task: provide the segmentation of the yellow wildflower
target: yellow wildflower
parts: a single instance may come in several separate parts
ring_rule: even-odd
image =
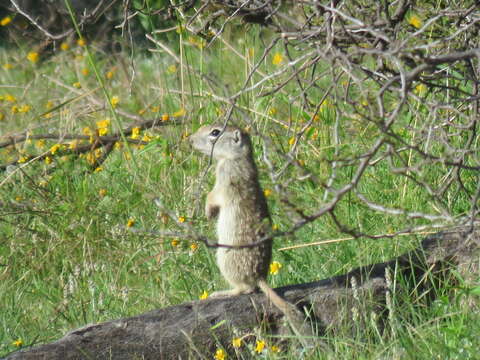
[[[413,15],[412,14],[408,20],[408,23],[414,27],[418,29],[421,27],[423,22],[422,21],[419,16],[418,16],[414,14]]]
[[[291,137],[288,141],[288,143],[291,147],[292,146],[295,144],[295,139],[296,141],[295,137]]]
[[[14,96],[10,94],[6,94],[4,98],[5,100],[6,101],[12,103],[16,102],[17,101],[15,97],[16,96]]]
[[[179,242],[179,240],[177,239],[173,239],[171,242],[171,246],[174,247],[178,246]]]
[[[282,267],[282,264],[276,261],[273,261],[270,265],[269,270],[270,274],[275,275],[277,275],[279,271]]]
[[[275,231],[277,231],[279,228],[278,224],[273,224],[272,226],[272,230]]]
[[[15,340],[12,344],[14,346],[19,347],[23,346],[23,341],[20,339]]]
[[[46,156],[44,160],[47,165],[51,164],[52,162],[52,158],[50,156]]]
[[[5,70],[9,70],[13,69],[14,66],[10,63],[5,63],[3,66],[3,67]]]
[[[168,65],[167,72],[171,74],[172,74],[176,72],[177,70],[176,64],[175,66],[174,64],[169,66]]]
[[[272,192],[272,190],[270,189],[265,189],[264,192],[265,197],[267,197],[271,196]]]
[[[283,62],[283,58],[282,54],[281,54],[277,52],[278,53],[275,53],[273,57],[272,62],[273,65],[277,65],[277,66],[281,64]]]
[[[103,152],[102,148],[98,148],[94,150],[95,159],[96,158],[100,158],[101,157]]]
[[[18,159],[18,163],[26,163],[24,162],[28,161],[28,157],[24,156],[22,156]]]
[[[136,221],[132,218],[130,218],[127,222],[127,227],[129,227],[129,228],[134,226],[135,222]]]
[[[18,110],[18,112],[22,113],[26,113],[30,111],[31,110],[31,106],[27,104],[23,104],[25,105],[20,106]]]
[[[86,45],[87,43],[85,39],[83,38],[79,38],[77,41],[77,45],[82,47]]]
[[[61,147],[61,145],[60,144],[57,144],[53,145],[50,149],[50,151],[52,155],[56,155],[55,154]]]
[[[96,161],[94,153],[90,152],[89,151],[86,155],[86,161],[91,165],[95,164]]]
[[[255,52],[254,48],[249,48],[248,51],[248,56],[251,58],[253,58],[255,54]]]
[[[35,146],[40,149],[42,149],[43,148],[45,144],[45,140],[43,139],[39,139],[41,140],[36,141]]]
[[[179,216],[178,218],[178,222],[183,223],[185,222],[186,218],[183,216]]]
[[[421,83],[417,85],[416,84],[414,91],[415,94],[422,95],[427,91],[427,86],[425,84]]]
[[[141,115],[143,115],[146,111],[146,109],[140,109],[139,111],[138,109],[138,114]]]
[[[152,140],[152,137],[147,134],[144,134],[142,138],[142,141],[148,142]]]
[[[82,133],[87,136],[92,136],[93,134],[91,128],[87,126],[88,127],[84,127],[82,130]]]
[[[196,243],[191,243],[190,246],[190,250],[192,251],[196,251],[198,248],[198,244]]]
[[[216,360],[224,360],[228,357],[227,356],[226,352],[222,349],[217,349],[214,357],[215,359]]]
[[[140,131],[141,131],[140,127],[134,127],[133,129],[132,127],[131,134],[131,138],[134,139],[138,139],[140,136]]]
[[[7,16],[3,18],[0,21],[0,26],[7,26],[10,22],[11,24],[12,18],[10,16]]]
[[[101,197],[105,197],[107,194],[107,190],[103,188],[99,190],[99,196]]]
[[[232,341],[232,346],[235,348],[240,348],[242,345],[242,339],[240,338],[233,338]]]
[[[208,298],[209,296],[209,294],[205,289],[202,294],[199,297],[200,300],[204,300]]]
[[[39,53],[37,52],[32,51],[27,54],[27,58],[30,62],[34,63],[38,62],[39,58]]]
[[[186,113],[185,109],[183,108],[180,109],[173,113],[173,117],[180,117],[185,115]]]
[[[169,119],[169,115],[167,114],[163,114],[161,118],[162,121],[168,121]]]
[[[45,105],[45,108],[48,110],[54,107],[54,103],[53,102],[49,100]]]
[[[159,112],[160,108],[160,106],[151,106],[150,110],[152,111],[150,112]]]
[[[106,79],[107,78],[108,79],[112,79],[114,75],[114,71],[112,70],[111,70],[109,71],[105,74]]]
[[[255,352],[260,353],[264,350],[265,346],[265,341],[261,340],[257,340],[256,343]]]
[[[107,135],[109,126],[111,121],[108,118],[100,121],[98,121],[96,122],[98,133],[100,136],[104,136]]]
[[[81,88],[81,86],[82,86],[80,82],[75,82],[71,85],[76,88]]]
[[[69,50],[70,46],[67,42],[62,42],[60,46],[60,48],[62,51],[66,51]]]
[[[96,168],[95,168],[94,172],[97,173],[103,171],[103,168],[102,167],[98,167]]]
[[[280,352],[280,348],[278,346],[274,345],[273,344],[270,348],[270,350],[274,353],[278,353]]]
[[[115,141],[114,148],[116,150],[118,150],[122,148],[122,143],[118,141],[116,143]]]
[[[120,100],[118,96],[112,96],[110,100],[112,107],[115,108],[119,102]]]
[[[24,199],[20,196],[16,196],[15,199],[15,201],[19,202],[23,200]]]
[[[89,69],[87,68],[83,68],[81,71],[81,73],[85,76],[87,76],[89,73]]]

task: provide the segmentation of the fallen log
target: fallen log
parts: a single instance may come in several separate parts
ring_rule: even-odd
[[[262,293],[219,299],[212,299],[190,302],[153,311],[137,316],[87,326],[72,331],[57,341],[12,353],[4,360],[31,359],[67,360],[82,359],[178,359],[210,357],[217,347],[223,346],[227,351],[231,350],[232,331],[250,331],[261,324],[266,325],[269,333],[277,333],[285,331],[282,314],[266,300]],[[362,326],[362,319],[353,321],[352,310],[361,314],[374,311],[378,314],[379,323],[388,316],[387,294],[391,289],[391,277],[403,277],[403,283],[409,293],[413,289],[422,294],[421,298],[429,302],[435,298],[435,288],[448,277],[448,273],[454,270],[467,277],[479,273],[480,232],[478,228],[463,227],[435,234],[424,239],[419,247],[390,261],[361,267],[343,275],[320,281],[283,287],[275,290],[281,295],[308,313],[318,335],[340,328]]]

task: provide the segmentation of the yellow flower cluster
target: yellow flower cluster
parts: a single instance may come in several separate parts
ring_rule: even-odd
[[[3,18],[0,21],[0,26],[6,26],[11,23],[12,19],[10,16],[7,16]]]
[[[223,360],[227,359],[227,355],[225,351],[222,349],[217,349],[215,353],[214,358],[216,360]]]
[[[422,26],[423,23],[421,19],[418,15],[414,14],[409,17],[408,22],[410,25],[418,29]]]
[[[19,347],[23,346],[23,341],[20,339],[15,340],[12,344],[14,346]]]
[[[63,150],[64,146],[60,144],[57,144],[53,145],[50,149],[50,151],[52,155],[55,155],[58,150]]]
[[[104,136],[108,134],[108,131],[111,120],[107,118],[108,119],[100,120],[102,121],[97,121],[96,126],[97,124],[97,129],[99,137],[100,136]],[[88,135],[90,135],[89,133]]]
[[[113,108],[117,108],[116,107],[120,101],[119,97],[117,96],[112,96],[110,100],[111,104]]]
[[[30,62],[34,63],[38,62],[40,57],[38,52],[36,52],[32,51],[27,54],[27,58]]]
[[[275,53],[272,59],[272,64],[277,66],[281,65],[284,60],[283,56],[279,52]]]
[[[83,47],[84,45],[85,47],[87,43],[85,39],[83,38],[79,38],[77,41],[77,45]]]
[[[279,271],[282,267],[282,264],[276,261],[273,261],[270,265],[269,270],[270,274],[275,275],[277,275]]]
[[[132,128],[131,132],[131,136],[129,136],[133,139],[138,139],[140,137],[140,133],[141,131],[140,127],[135,127],[133,128]]]
[[[31,110],[31,106],[27,104],[23,104],[25,105],[13,105],[11,108],[11,112],[15,114],[16,113],[26,113],[30,111]]]
[[[106,72],[105,77],[109,80],[113,78],[114,76],[114,70],[108,70],[110,71]]]
[[[4,101],[12,103],[14,103],[18,100],[13,95],[6,93],[8,94],[2,95],[0,95],[0,101]]]

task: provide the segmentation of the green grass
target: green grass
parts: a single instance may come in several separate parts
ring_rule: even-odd
[[[85,49],[72,43],[69,50],[42,54],[39,62],[32,63],[25,59],[29,48],[0,48],[0,64],[14,64],[12,69],[0,69],[0,103],[2,140],[13,134],[81,133],[86,126],[95,129],[97,121],[111,118],[110,133],[117,127],[92,67],[97,67],[109,97],[119,96],[118,109],[149,119],[171,114],[166,126],[146,130],[155,141],[142,149],[131,145],[131,157],[125,146],[112,152],[99,171],[93,172],[85,157],[79,158],[66,150],[51,156],[52,162],[35,161],[8,168],[0,178],[0,357],[18,348],[12,343],[20,338],[25,346],[53,341],[69,330],[88,324],[138,314],[152,309],[197,299],[204,290],[209,292],[226,286],[215,265],[213,253],[202,244],[192,251],[192,242],[182,239],[176,244],[171,237],[157,237],[129,231],[125,224],[133,218],[135,229],[179,231],[174,221],[152,202],[158,196],[175,217],[183,217],[201,232],[213,238],[213,227],[203,216],[203,197],[213,180],[211,175],[201,178],[209,161],[192,152],[185,137],[201,125],[219,119],[228,109],[228,104],[210,94],[225,97],[240,90],[252,65],[250,60],[241,59],[218,40],[209,50],[201,48],[185,34],[181,43],[183,68],[165,53],[120,54],[114,57],[102,51],[100,44],[88,44],[95,61],[89,62]],[[325,336],[332,352],[319,352],[318,357],[362,358],[442,358],[461,359],[474,358],[478,345],[479,313],[469,311],[466,301],[479,301],[472,295],[461,293],[452,296],[445,288],[446,297],[431,308],[418,308],[404,295],[395,300],[398,308],[387,332],[381,336],[372,324],[361,336],[346,331]],[[274,259],[283,264],[282,271],[269,279],[274,286],[311,281],[341,274],[357,266],[389,259],[418,244],[421,235],[391,239],[371,240],[363,238],[326,245],[274,253]],[[332,172],[331,161],[367,150],[379,135],[373,126],[342,116],[342,144],[335,146],[332,134],[336,109],[329,104],[320,112],[320,118],[299,144],[295,156],[324,183]],[[234,115],[241,126],[254,126],[279,149],[290,150],[289,140],[295,133],[294,127],[306,122],[304,111],[288,98],[289,91],[296,91],[293,83],[279,93],[261,98],[259,88],[240,98],[239,103],[252,121],[249,125],[238,111]],[[387,206],[429,212],[434,210],[425,189],[392,174],[385,161],[368,170],[359,185],[364,195]],[[384,234],[403,228],[407,221],[406,217],[381,214],[367,208],[353,196],[347,195],[338,206],[335,214],[347,226],[372,234]],[[275,249],[296,244],[345,237],[327,214],[299,231],[294,236],[276,239]],[[289,199],[308,213],[323,206],[323,190],[308,179],[293,182],[288,186]],[[43,143],[35,140],[0,149],[0,163],[6,164],[24,156],[46,153],[57,141],[47,140]],[[283,231],[292,226],[292,216],[276,191],[268,198],[274,222]],[[254,48],[254,58],[260,58],[262,46],[257,36],[246,36],[240,41],[225,39],[243,55]],[[276,189],[261,159],[263,140],[254,137],[263,188]],[[350,181],[357,167],[347,165],[340,168],[334,186],[338,188]],[[423,181],[434,183],[445,170],[439,166],[422,172]],[[467,199],[458,198],[444,205],[461,213],[468,205]],[[290,165],[278,183],[301,175],[301,171]],[[259,69],[268,74],[278,69],[268,56]],[[133,123],[127,116],[117,115],[120,126],[124,128]],[[284,157],[271,153],[275,166],[282,167]],[[29,111],[13,113],[12,106],[30,105]],[[185,108],[185,116],[173,121],[173,113]],[[47,116],[42,116],[52,105],[60,107]],[[17,100],[8,102],[6,95],[13,95]],[[324,89],[316,89],[319,100]],[[473,186],[474,176],[465,186]],[[351,110],[344,104],[344,114]],[[286,129],[281,122],[293,125]],[[403,129],[406,138],[412,134]],[[288,349],[282,349],[288,359]]]

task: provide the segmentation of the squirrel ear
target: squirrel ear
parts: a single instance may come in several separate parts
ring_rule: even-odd
[[[236,129],[233,134],[234,135],[233,140],[234,138],[235,143],[240,143],[242,138],[242,135],[240,130]]]

